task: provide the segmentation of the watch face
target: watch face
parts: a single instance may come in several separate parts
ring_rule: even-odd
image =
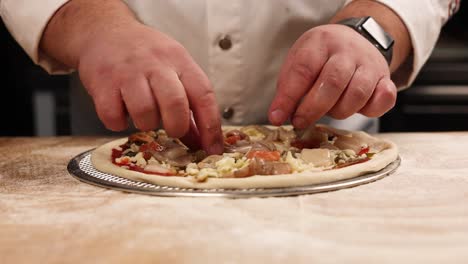
[[[379,25],[373,18],[369,18],[363,23],[361,27],[384,49],[387,50],[392,47],[394,41]]]

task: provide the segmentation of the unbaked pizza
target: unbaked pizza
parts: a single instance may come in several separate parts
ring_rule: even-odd
[[[277,127],[254,125],[241,127],[223,127],[224,153],[220,155],[208,155],[202,150],[191,150],[178,139],[170,138],[163,130],[135,133],[128,137],[110,142],[94,150],[92,154],[92,163],[97,170],[134,180],[175,187],[192,188],[266,188],[299,186],[336,181],[354,177],[371,172],[379,171],[397,158],[398,154],[395,144],[386,140],[374,137],[364,132],[354,132],[336,129],[323,125],[316,125],[304,130],[296,130],[288,126]]]

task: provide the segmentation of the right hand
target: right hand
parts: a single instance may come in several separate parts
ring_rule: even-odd
[[[96,34],[92,38],[80,52],[78,70],[82,82],[93,99],[97,113],[100,119],[108,129],[116,131],[124,130],[127,126],[127,112],[137,128],[144,131],[156,129],[162,120],[164,128],[170,137],[180,138],[192,132],[194,126],[190,126],[192,110],[200,137],[202,147],[211,154],[221,153],[223,148],[222,141],[221,123],[214,92],[207,77],[182,45],[164,34],[139,23],[122,26],[117,30],[110,30]]]

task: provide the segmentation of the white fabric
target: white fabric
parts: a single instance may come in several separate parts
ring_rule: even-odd
[[[39,44],[44,30],[49,20],[61,6],[70,0],[51,0],[43,1],[21,0],[0,0],[0,14],[3,21],[11,33],[35,63],[39,64],[49,72],[69,72],[71,69],[47,56],[39,51]]]
[[[400,89],[405,88],[414,81],[419,71],[429,57],[434,47],[439,36],[440,30],[443,25],[449,18],[449,14],[453,14],[453,7],[459,5],[460,0],[377,0],[381,3],[392,9],[396,13],[397,13],[405,24],[409,32],[413,47],[413,56],[406,61],[392,77],[394,81]],[[351,2],[352,0],[346,1]]]
[[[277,73],[288,49],[300,35],[308,29],[328,22],[335,13],[343,7],[350,0],[293,0],[289,1],[275,0],[242,0],[230,1],[208,0],[128,0],[128,4],[143,22],[170,35],[184,45],[207,74],[214,86],[221,109],[232,106],[234,113],[228,124],[265,123],[267,120],[267,110],[275,91]],[[401,71],[397,72],[394,77],[400,89],[406,87],[414,80],[417,73],[428,58],[437,39],[441,27],[448,17],[451,0],[379,0],[399,14],[409,29],[414,48],[414,57],[408,59]],[[66,0],[35,1],[31,0],[0,0],[1,8],[1,15],[9,29],[34,61],[52,73],[69,70],[62,65],[42,54],[38,49],[40,38],[48,20]],[[225,34],[231,37],[234,46],[226,51],[219,48],[218,42]]]

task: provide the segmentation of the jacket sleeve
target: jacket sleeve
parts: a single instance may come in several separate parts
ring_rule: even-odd
[[[42,67],[49,73],[67,73],[72,71],[72,69],[49,57],[39,49],[39,45],[43,32],[49,21],[56,11],[69,0],[49,0],[45,1],[29,0],[0,0],[0,14],[6,26],[15,39],[22,47],[34,62]]]
[[[410,35],[413,51],[411,55],[392,76],[395,83],[400,90],[408,87],[412,83],[423,66],[431,54],[438,39],[442,27],[450,17],[450,16],[456,12],[459,7],[460,0],[374,0],[385,5],[398,14],[406,26]],[[347,0],[346,3],[352,2],[352,0]]]

